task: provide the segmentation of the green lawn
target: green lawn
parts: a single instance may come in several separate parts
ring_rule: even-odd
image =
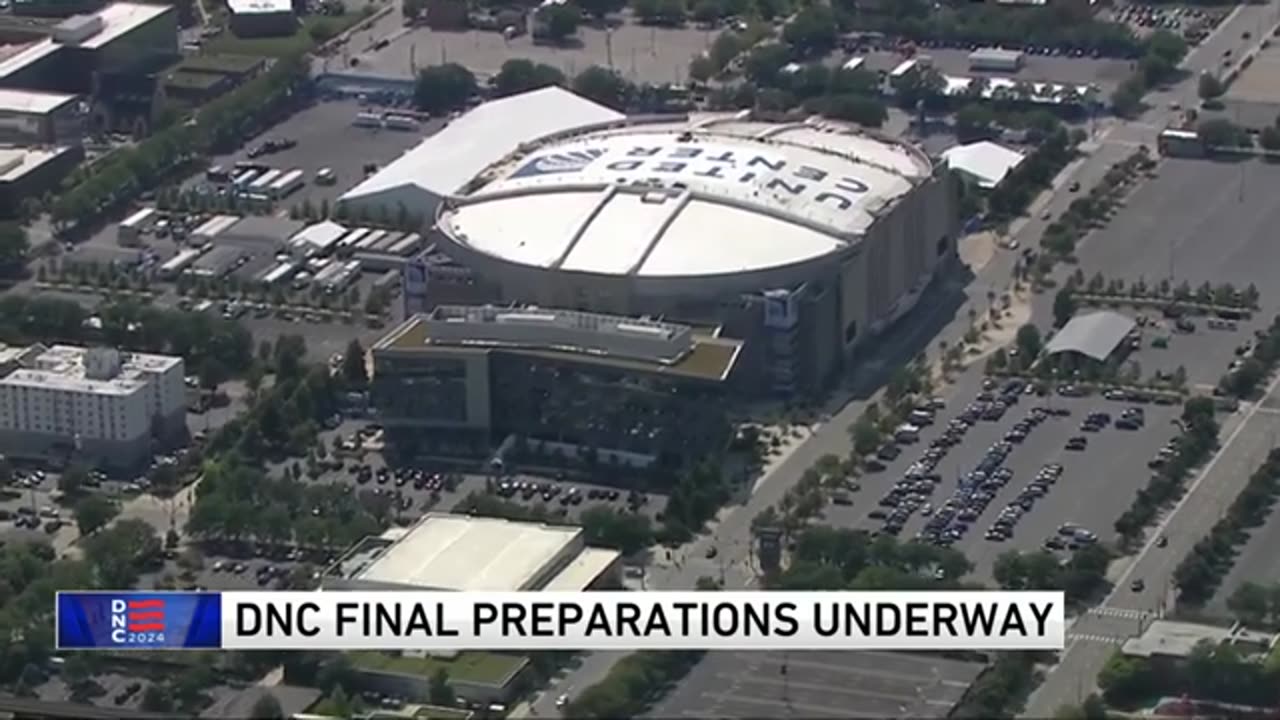
[[[341,16],[310,16],[303,18],[297,31],[292,36],[253,38],[238,38],[229,29],[206,43],[206,51],[221,54],[267,57],[284,57],[307,52],[318,43],[317,38],[326,39],[336,36],[367,17],[359,13],[349,13]],[[324,32],[316,32],[317,28],[323,28]]]
[[[519,669],[527,661],[523,657],[482,652],[464,652],[451,659],[432,657],[408,657],[401,655],[390,655],[375,651],[363,651],[350,654],[351,663],[358,668],[386,671],[430,677],[440,668],[444,668],[451,679],[466,682],[489,683],[494,684],[501,683]]]

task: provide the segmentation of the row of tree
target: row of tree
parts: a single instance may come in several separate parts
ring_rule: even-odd
[[[276,61],[269,70],[238,89],[210,103],[195,114],[189,122],[171,124],[135,146],[118,150],[94,162],[86,163],[71,175],[66,190],[53,203],[51,211],[55,226],[60,229],[84,224],[130,201],[143,191],[155,187],[190,165],[209,155],[231,150],[247,139],[274,125],[299,106],[304,86],[309,81],[307,60],[303,57],[286,57]]]
[[[1065,128],[1060,128],[1047,137],[1032,153],[992,190],[987,199],[987,219],[994,224],[1008,222],[1022,215],[1035,197],[1051,183],[1053,179],[1077,154],[1076,146],[1080,138],[1072,136]]]
[[[1280,494],[1280,449],[1273,449],[1260,467],[1252,474],[1236,499],[1203,539],[1196,543],[1176,569],[1173,576],[1179,590],[1179,602],[1191,605],[1201,605],[1211,598],[1219,584],[1235,563],[1237,548],[1248,541],[1250,530],[1263,524]]]
[[[1146,486],[1139,490],[1131,504],[1115,522],[1114,527],[1124,543],[1131,544],[1139,539],[1148,525],[1154,521],[1160,509],[1176,499],[1182,492],[1184,483],[1192,469],[1203,463],[1217,446],[1219,426],[1215,417],[1214,400],[1204,397],[1187,399],[1178,422],[1181,432],[1176,441],[1176,450],[1158,471],[1152,473]]]
[[[918,590],[960,587],[959,580],[972,569],[972,565],[960,551],[918,542],[900,542],[891,536],[884,535],[873,538],[864,531],[812,525],[793,536],[794,545],[788,566],[767,580],[769,589],[790,590]]]
[[[246,463],[232,452],[206,461],[197,498],[191,510],[186,529],[188,533],[199,538],[232,542],[255,541],[273,546],[294,545],[305,548],[322,549],[346,547],[366,536],[378,534],[389,524],[393,511],[391,495],[367,491],[353,495],[350,486],[340,483],[310,484],[291,477],[273,478]]]
[[[1218,385],[1221,390],[1237,398],[1244,399],[1252,397],[1280,362],[1280,316],[1276,316],[1268,328],[1258,338],[1251,353],[1241,361],[1238,367],[1224,376]]]
[[[1189,303],[1243,311],[1251,311],[1259,308],[1260,292],[1255,284],[1251,283],[1242,289],[1231,283],[1223,283],[1215,286],[1205,282],[1194,288],[1185,280],[1176,286],[1166,277],[1150,285],[1143,277],[1129,284],[1122,278],[1107,278],[1099,271],[1086,280],[1083,270],[1078,268],[1064,283],[1064,289],[1084,294],[1108,296],[1115,298],[1151,299],[1166,300],[1177,303]]]
[[[471,493],[455,506],[451,512],[487,517],[496,517],[512,520],[570,524],[581,526],[587,543],[594,546],[615,548],[625,555],[636,553],[648,547],[653,543],[655,535],[652,523],[646,514],[623,512],[606,505],[598,504],[583,511],[575,521],[569,522],[566,512],[553,510],[544,503],[524,504],[481,493]]]
[[[247,371],[253,359],[253,337],[241,324],[207,313],[191,313],[155,307],[128,300],[107,303],[92,311],[73,301],[47,297],[8,294],[0,299],[0,338],[9,344],[62,343],[81,345],[105,345],[131,351],[158,353],[180,356],[186,361],[188,370],[215,384]]]
[[[48,544],[13,541],[0,545],[0,637],[7,638],[0,646],[0,683],[11,684],[18,694],[25,694],[45,679],[44,671],[53,650],[54,593],[59,590],[118,589],[132,587],[141,573],[155,568],[160,560],[161,542],[152,527],[143,520],[121,520],[82,542],[83,555],[81,559],[58,558]]]
[[[604,680],[583,690],[563,710],[564,717],[606,720],[641,717],[660,693],[685,676],[701,660],[703,653],[699,651],[678,651],[668,652],[642,651],[625,657],[614,666]]]
[[[658,90],[651,86],[638,86],[628,81],[616,72],[600,66],[590,66],[579,73],[570,81],[556,68],[543,64],[535,64],[525,60],[512,60],[505,63],[493,82],[496,94],[502,96],[553,85],[566,85],[578,94],[604,105],[622,110],[655,102],[654,95]],[[436,115],[464,109],[476,97],[480,89],[476,78],[470,70],[456,62],[424,67],[418,72],[415,88],[415,104],[420,109]]]
[[[1045,251],[1055,259],[1065,259],[1073,256],[1077,244],[1090,230],[1103,224],[1118,205],[1122,191],[1132,183],[1140,173],[1154,168],[1155,160],[1149,157],[1144,147],[1111,167],[1101,180],[1084,196],[1073,201],[1066,211],[1047,227],[1042,238],[1041,244]]]
[[[1187,52],[1187,44],[1182,37],[1164,30],[1158,30],[1148,37],[1135,73],[1118,86],[1111,98],[1113,110],[1119,115],[1128,117],[1137,114],[1142,108],[1144,95],[1151,89],[1164,84],[1176,77],[1179,65]]]
[[[1121,707],[1134,707],[1149,700],[1163,696],[1184,697],[1271,708],[1280,702],[1280,664],[1259,662],[1242,654],[1241,648],[1230,644],[1216,645],[1206,640],[1195,648],[1185,662],[1174,665],[1142,657],[1128,657],[1118,651],[1105,665],[1098,678],[1098,683],[1108,703]]]
[[[1098,595],[1106,586],[1106,572],[1112,557],[1111,551],[1100,544],[1092,544],[1081,548],[1073,553],[1067,562],[1063,563],[1055,554],[1045,551],[1022,552],[1011,550],[1001,554],[996,560],[993,569],[993,577],[1001,587],[1008,590],[1062,590],[1069,604],[1082,605]]]
[[[1261,627],[1280,628],[1280,581],[1265,585],[1251,581],[1245,581],[1239,585],[1227,600],[1227,607],[1239,621],[1256,628]]]
[[[869,404],[860,417],[848,428],[853,444],[852,456],[860,460],[879,449],[893,431],[915,408],[918,401],[929,396],[933,391],[928,364],[922,354],[911,363],[900,367],[893,372],[885,388],[881,402]]]
[[[251,382],[252,403],[246,412],[227,423],[210,439],[209,455],[231,450],[250,462],[271,458],[304,457],[312,450],[320,425],[340,410],[339,395],[345,389],[341,379],[322,367],[305,365],[306,346],[301,336],[285,335],[277,338],[274,344],[265,341],[259,346],[258,369],[246,379]],[[268,370],[274,372],[275,382],[266,389],[261,387],[262,373]]]

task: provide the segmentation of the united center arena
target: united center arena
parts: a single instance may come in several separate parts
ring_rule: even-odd
[[[464,265],[494,289],[487,301],[651,317],[707,328],[745,342],[736,373],[744,386],[788,393],[818,389],[854,351],[912,308],[937,272],[954,259],[959,226],[954,178],[915,147],[826,120],[774,122],[747,114],[627,118],[554,87],[485,104],[422,144],[451,154],[454,178],[460,145],[483,147],[465,179],[432,183],[431,154],[420,146],[346,195],[343,202],[409,204],[415,213],[431,202],[436,249]]]

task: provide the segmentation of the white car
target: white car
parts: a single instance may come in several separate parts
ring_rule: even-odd
[[[556,699],[555,704],[557,708],[562,708],[568,704],[569,700],[569,696],[566,694],[560,694]]]

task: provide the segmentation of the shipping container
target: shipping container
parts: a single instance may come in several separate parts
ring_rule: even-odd
[[[390,232],[369,248],[369,251],[379,253],[389,252],[392,247],[404,237],[404,233]]]
[[[338,248],[350,248],[356,246],[366,236],[372,231],[367,228],[354,228],[338,242]]]
[[[400,256],[406,256],[418,250],[422,245],[422,239],[420,235],[416,233],[411,233],[398,241],[387,250],[389,254]]]
[[[270,269],[262,278],[262,282],[267,285],[274,285],[289,279],[297,269],[296,264],[291,262],[282,262]]]
[[[263,194],[270,188],[272,184],[284,174],[280,169],[272,169],[254,179],[246,188],[251,192],[259,194]]]
[[[380,242],[388,235],[387,231],[374,229],[355,246],[356,251],[369,251]]]
[[[246,189],[261,174],[259,170],[253,169],[249,169],[241,172],[233,181],[233,186],[238,189]]]

